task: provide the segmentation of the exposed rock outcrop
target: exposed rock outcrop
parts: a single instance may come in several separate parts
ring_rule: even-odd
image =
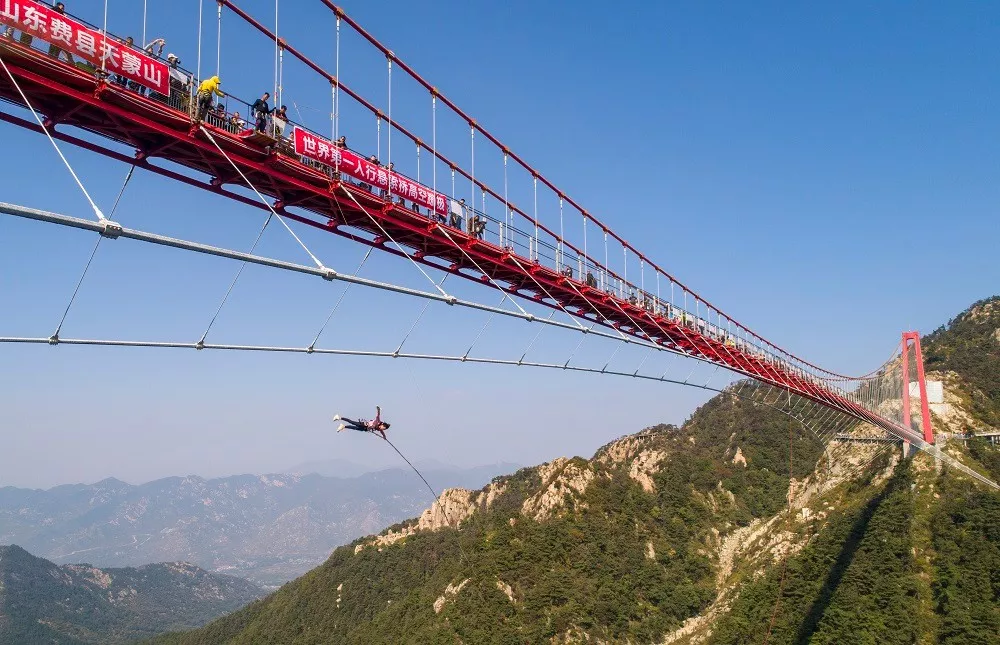
[[[447,602],[451,600],[471,581],[467,578],[457,585],[449,583],[445,589],[443,594],[437,598],[433,604],[434,613],[440,613]]]
[[[564,507],[567,494],[578,496],[583,494],[594,477],[594,472],[587,463],[582,465],[564,458],[559,458],[539,467],[538,471],[543,483],[542,491],[526,500],[522,506],[522,515],[540,521],[551,517]]]
[[[506,487],[503,483],[492,483],[479,492],[460,488],[445,489],[430,507],[422,513],[415,523],[408,523],[397,531],[391,530],[355,546],[355,555],[370,546],[381,548],[394,544],[419,531],[435,531],[445,528],[458,528],[462,522],[474,514],[477,510],[489,508],[504,491]]]
[[[499,579],[498,579],[496,583],[499,590],[506,595],[510,602],[514,603],[515,600],[512,587],[508,584]]]
[[[655,488],[653,476],[659,469],[659,464],[668,456],[665,451],[649,447],[649,439],[654,435],[646,433],[642,433],[617,440],[604,447],[597,459],[598,463],[608,466],[623,465],[628,464],[628,473],[630,477],[641,485],[646,492],[653,492]]]

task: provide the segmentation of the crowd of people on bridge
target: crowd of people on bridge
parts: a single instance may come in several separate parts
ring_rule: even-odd
[[[180,67],[181,59],[169,52],[165,60],[169,75],[169,95],[164,95],[124,76],[107,73],[87,61],[76,61],[72,53],[52,41],[48,47],[47,54],[57,60],[65,60],[68,64],[87,69],[108,82],[192,115],[196,122],[204,123],[239,136],[263,135],[271,140],[276,150],[294,158],[295,152],[286,131],[289,122],[286,105],[271,107],[271,93],[264,91],[248,108],[245,119],[238,111],[228,114],[224,101],[229,95],[223,91],[221,78],[216,74],[195,85],[195,78]],[[637,295],[632,286],[626,300],[633,306],[653,314],[675,319],[683,326],[729,346],[736,346],[737,342],[727,332],[644,293]],[[427,216],[436,222],[467,234],[473,238],[483,239],[487,223],[485,217],[478,213],[462,199],[451,199],[447,211],[427,208]],[[391,200],[404,208],[408,207],[415,213],[421,213],[421,205],[414,199],[407,200],[402,194],[390,194],[385,186],[374,186],[362,180],[354,181],[340,175],[338,168],[300,156],[300,162],[313,167],[319,167],[333,178],[344,180],[385,200]],[[139,51],[152,59],[161,60],[166,44],[165,38],[155,38],[139,47],[131,35],[123,40],[107,34],[119,47]],[[580,264],[580,275],[587,288],[613,290],[606,282],[603,272],[600,285],[594,273]],[[23,32],[17,38],[14,27],[7,26],[0,36],[28,47],[32,47],[33,35]],[[384,166],[375,154],[366,158],[368,162],[390,173],[394,172],[393,162]],[[575,270],[559,261],[557,267],[563,277],[573,279]],[[336,149],[347,150],[347,138],[341,135],[332,143]],[[65,3],[57,2],[50,6],[56,14],[66,15]]]

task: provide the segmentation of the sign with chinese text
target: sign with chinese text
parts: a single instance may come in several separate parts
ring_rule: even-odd
[[[169,95],[169,77],[167,64],[149,56],[140,50],[128,47],[112,38],[105,38],[99,30],[92,29],[53,9],[32,0],[0,0],[0,22],[24,33],[47,42],[75,56],[86,60],[110,73],[115,74],[165,95]]]
[[[446,199],[444,195],[433,191],[379,165],[364,159],[349,150],[336,147],[333,143],[297,126],[293,137],[296,154],[309,158],[339,169],[343,173],[373,186],[387,190],[394,196],[399,196],[441,213],[446,212]]]

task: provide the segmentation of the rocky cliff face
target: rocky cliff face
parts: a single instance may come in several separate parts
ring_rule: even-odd
[[[667,452],[646,447],[649,433],[621,438],[602,448],[592,464],[580,459],[572,460],[562,457],[538,466],[534,469],[543,486],[522,502],[520,516],[537,521],[543,521],[565,511],[568,501],[580,500],[597,474],[595,467],[624,468],[630,478],[640,484],[645,491],[652,492],[655,486],[653,478]],[[503,480],[493,482],[478,492],[457,488],[444,490],[438,499],[413,522],[404,523],[400,529],[393,529],[355,546],[355,553],[360,553],[364,548],[389,546],[421,531],[437,531],[444,528],[457,528],[476,512],[489,510],[507,489]],[[578,501],[575,505],[577,510],[583,510],[586,504]],[[509,522],[516,522],[516,518],[510,518]]]

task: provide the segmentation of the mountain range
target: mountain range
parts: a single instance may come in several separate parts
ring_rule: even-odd
[[[433,498],[413,472],[393,469],[347,478],[328,477],[315,474],[241,475],[207,480],[196,476],[166,478],[135,486],[111,478],[91,485],[65,485],[46,490],[0,488],[0,544],[16,544],[55,563],[91,562],[98,566],[137,566],[152,562],[189,561],[210,571],[240,576],[267,586],[278,585],[301,574],[322,562],[334,548],[420,512]],[[433,486],[481,486],[495,476],[517,467],[511,463],[460,470],[432,470],[424,473]]]
[[[18,546],[0,546],[0,643],[7,645],[69,645],[126,643],[166,631],[197,627],[222,614],[236,610],[264,594],[263,589],[242,579],[209,573],[190,564],[178,562],[146,565],[138,568],[102,569],[86,565],[58,565],[32,555]]]
[[[828,445],[790,417],[766,405],[751,383],[715,396],[681,426],[660,425],[609,443],[590,458],[562,458],[498,478],[479,490],[450,489],[425,513],[335,550],[325,563],[265,598],[196,631],[158,636],[155,645],[192,645],[428,643],[589,643],[830,644],[997,643],[1000,632],[1000,493],[921,452],[905,458],[899,442],[839,441]],[[974,434],[993,430],[1000,372],[1000,297],[979,302],[924,340],[930,379],[942,381],[945,403],[935,406],[934,423],[944,452],[996,480],[1000,479],[1000,449]]]

